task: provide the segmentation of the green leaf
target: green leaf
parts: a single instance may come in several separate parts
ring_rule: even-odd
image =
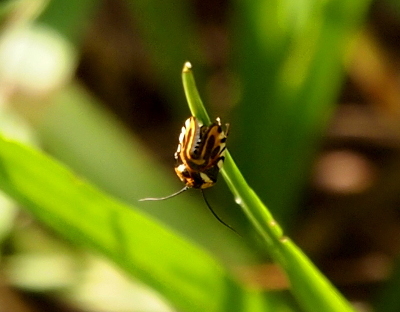
[[[183,311],[237,311],[237,305],[239,301],[246,312],[246,302],[256,303],[263,300],[258,293],[248,291],[236,283],[227,271],[211,255],[153,221],[141,213],[122,203],[105,195],[55,161],[37,151],[18,143],[0,137],[0,188],[26,207],[33,215],[56,231],[72,241],[94,249],[106,256],[128,272],[162,293],[170,302]]]
[[[224,178],[234,196],[235,200],[241,207],[256,231],[264,242],[267,251],[272,257],[285,271],[292,287],[291,290],[301,306],[307,311],[341,312],[354,311],[350,304],[318,270],[299,248],[287,237],[284,235],[282,230],[255,192],[251,189],[240,172],[228,151],[226,151],[224,165],[222,172]],[[184,66],[183,73],[183,79],[186,93],[191,111],[194,116],[202,120],[208,117],[205,109],[199,96],[189,64]],[[200,112],[199,116],[195,115]]]
[[[200,96],[197,89],[194,77],[192,71],[192,66],[190,62],[186,62],[183,67],[182,72],[182,81],[189,108],[193,116],[195,116],[205,125],[211,124],[210,118],[204,106]]]

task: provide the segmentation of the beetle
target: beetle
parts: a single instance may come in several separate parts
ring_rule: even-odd
[[[155,201],[168,199],[178,195],[186,191],[191,188],[199,189],[202,191],[203,197],[208,207],[217,220],[232,230],[237,233],[234,229],[218,217],[209,204],[204,194],[204,189],[211,187],[216,183],[219,172],[223,165],[225,158],[226,142],[229,131],[229,124],[226,124],[225,131],[222,128],[220,117],[208,126],[204,125],[195,117],[191,115],[185,122],[181,130],[178,147],[174,155],[175,161],[175,172],[180,179],[185,185],[181,190],[165,197],[157,198],[144,198],[139,201]]]

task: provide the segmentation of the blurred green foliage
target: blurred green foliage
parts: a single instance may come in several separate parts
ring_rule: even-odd
[[[147,257],[141,264],[145,267],[137,276],[159,291],[174,307],[189,311],[296,311],[297,307],[286,292],[260,294],[232,279],[228,270],[236,265],[252,263],[265,258],[268,253],[222,184],[209,193],[224,218],[236,226],[246,239],[239,239],[212,219],[195,191],[172,200],[155,204],[137,203],[138,198],[163,196],[178,190],[180,185],[172,170],[159,163],[138,135],[130,134],[76,79],[72,82],[66,72],[58,86],[39,94],[19,88],[17,76],[10,88],[21,93],[7,98],[8,104],[31,123],[34,136],[47,151],[97,186],[121,200],[131,204],[166,226],[167,230],[123,205],[109,210],[107,197],[103,203],[77,205],[71,202],[81,195],[62,195],[62,183],[50,199],[48,191],[58,183],[51,173],[65,172],[39,156],[31,158],[36,154],[4,141],[3,150],[17,149],[8,159],[11,171],[13,157],[26,153],[19,161],[30,169],[38,170],[26,186],[40,199],[32,205],[34,214],[74,242],[79,242],[100,250],[132,274],[137,273],[134,257],[125,257],[124,252],[141,254]],[[343,0],[261,1],[235,1],[229,4],[229,34],[232,44],[229,66],[228,93],[235,97],[234,103],[211,107],[211,111],[223,112],[222,121],[229,120],[232,130],[228,145],[241,171],[251,186],[272,211],[275,218],[288,230],[299,205],[300,195],[308,180],[311,161],[330,119],[343,77],[343,59],[349,48],[349,43],[362,23],[370,2],[366,0],[347,1]],[[207,52],[202,48],[201,33],[197,30],[194,9],[189,1],[122,1],[138,31],[146,54],[146,68],[159,91],[166,100],[176,125],[188,115],[179,74],[185,60],[190,60],[195,66],[201,93],[207,94],[203,78],[206,74]],[[28,1],[10,1],[3,5],[3,38],[15,27],[27,24],[31,27],[45,26],[57,32],[60,41],[66,41],[79,56],[93,18],[100,11],[101,1],[57,1],[43,2],[43,11],[29,14],[25,21],[12,19],[16,12],[29,12]],[[23,189],[17,188],[9,192],[25,204]],[[29,50],[23,57],[37,65],[47,57],[36,60]],[[77,66],[77,60],[72,55],[65,63]],[[313,307],[313,292],[309,290],[309,307]],[[155,247],[164,245],[167,258]],[[123,250],[109,250],[119,244],[124,245]],[[1,66],[12,63],[0,57]],[[96,193],[92,198],[98,200],[104,195]],[[136,214],[136,223],[127,222]],[[49,211],[40,211],[41,205],[48,207]],[[177,137],[172,137],[173,145],[177,144]],[[25,175],[20,168],[19,180]],[[185,251],[194,257],[182,256]],[[36,10],[42,8],[36,0]],[[167,263],[177,267],[162,267]],[[47,78],[45,72],[37,77]],[[174,234],[179,231],[185,239]],[[208,250],[197,249],[196,244]],[[38,184],[38,176],[44,179]],[[7,189],[4,179],[2,188]]]

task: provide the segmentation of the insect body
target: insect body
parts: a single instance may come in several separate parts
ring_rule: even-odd
[[[185,184],[188,188],[199,188],[204,189],[213,186],[216,182],[219,171],[223,164],[225,158],[224,156],[226,145],[227,134],[222,130],[221,123],[219,118],[209,126],[201,125],[197,118],[192,116],[186,120],[179,137],[179,144],[176,152],[174,156],[176,161],[175,171],[178,176]]]
[[[179,142],[177,150],[174,155],[176,161],[175,170],[177,175],[185,185],[180,191],[165,197],[157,198],[148,198],[142,199],[139,201],[156,200],[162,200],[171,198],[191,188],[201,189],[204,198],[208,207],[215,217],[223,224],[236,232],[233,228],[228,225],[217,216],[210,206],[204,195],[203,190],[212,186],[216,183],[218,174],[223,165],[226,146],[226,141],[230,124],[226,124],[226,131],[222,130],[221,122],[219,118],[209,126],[202,125],[196,117],[192,116],[186,120],[179,137]]]

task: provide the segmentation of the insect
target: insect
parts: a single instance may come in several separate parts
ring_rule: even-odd
[[[215,122],[208,126],[203,125],[196,117],[192,116],[186,120],[179,136],[179,144],[174,156],[176,162],[175,169],[176,174],[185,185],[181,190],[168,196],[159,198],[144,198],[139,201],[159,200],[163,200],[171,198],[184,192],[191,188],[200,189],[204,199],[209,209],[219,222],[236,232],[233,228],[220,219],[210,206],[204,194],[203,190],[212,186],[216,183],[219,171],[222,167],[225,158],[226,142],[230,124],[226,124],[226,128],[224,132],[221,125],[220,118],[216,118]]]

